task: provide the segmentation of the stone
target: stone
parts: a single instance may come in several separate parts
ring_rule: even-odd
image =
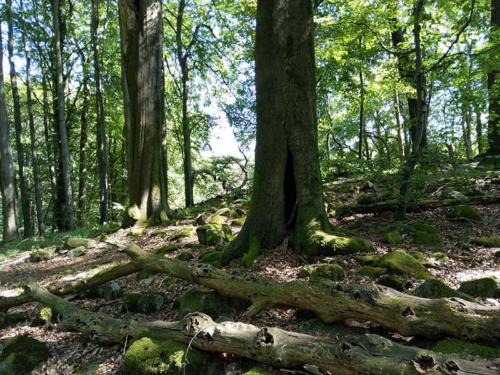
[[[222,257],[222,252],[220,251],[215,250],[213,251],[209,251],[204,253],[200,255],[198,261],[201,263],[207,264],[211,264],[218,267],[222,265],[221,259]]]
[[[68,251],[67,256],[71,257],[72,258],[84,256],[87,252],[87,250],[84,246],[80,246],[72,249]]]
[[[447,217],[451,219],[465,219],[475,221],[480,221],[481,217],[477,211],[472,207],[468,205],[460,205],[454,207],[448,212]]]
[[[92,240],[93,239],[74,237],[70,237],[65,240],[64,244],[64,248],[68,249],[72,249],[76,248],[83,247],[87,249],[96,245],[96,241]]]
[[[437,279],[428,279],[411,292],[412,295],[424,298],[436,299],[441,298],[446,298],[455,297],[470,301],[475,301],[472,297],[464,293],[458,291],[450,287],[441,281]]]
[[[323,231],[316,231],[311,236],[311,242],[315,244],[321,254],[326,255],[349,254],[368,252],[373,250],[373,245],[370,241],[357,237],[342,237],[330,234]]]
[[[230,305],[228,299],[222,296],[216,292],[208,289],[198,287],[194,287],[184,294],[176,298],[174,302],[174,307],[177,309],[179,318],[182,318],[190,313],[201,312],[210,316],[215,320],[225,313],[230,309]]]
[[[500,236],[492,236],[488,237],[480,237],[472,239],[472,243],[485,247],[492,248],[496,248],[496,247],[500,248]]]
[[[412,277],[418,279],[427,279],[431,277],[430,272],[415,258],[403,250],[395,250],[384,255],[374,262],[373,266],[384,268],[391,272],[406,276]]]
[[[500,280],[493,276],[462,282],[458,290],[469,295],[476,297],[495,298],[500,298]]]
[[[402,276],[398,275],[383,275],[378,279],[376,283],[380,285],[386,286],[399,291],[403,292],[411,288],[412,285],[410,281],[406,278]]]
[[[165,298],[163,294],[155,292],[148,292],[146,293],[132,293],[125,295],[122,306],[123,310],[132,312],[145,313],[152,313],[161,311],[165,302]]]
[[[358,270],[358,274],[369,277],[375,279],[384,274],[388,272],[386,268],[379,267],[365,266]]]
[[[226,224],[218,224],[210,223],[201,226],[196,229],[196,233],[198,238],[199,243],[205,245],[210,246],[217,245],[221,243],[231,241],[233,238],[232,232],[230,226]]]
[[[47,250],[39,249],[37,250],[33,250],[30,252],[29,261],[35,263],[50,260],[51,256],[50,252]]]
[[[35,369],[45,362],[50,357],[50,353],[46,344],[27,336],[16,336],[4,342],[0,357],[0,374],[5,375],[14,375],[29,374]]]
[[[328,263],[326,264],[317,264],[307,265],[303,267],[299,273],[299,277],[309,277],[309,281],[319,281],[325,279],[333,281],[339,281],[345,279],[345,274],[343,269],[340,265],[333,263]]]
[[[185,227],[177,230],[169,236],[169,240],[173,241],[194,236],[196,233],[196,228],[193,226],[187,226]]]
[[[179,249],[179,244],[173,244],[170,243],[163,245],[156,249],[155,252],[156,255],[164,255],[175,251]]]

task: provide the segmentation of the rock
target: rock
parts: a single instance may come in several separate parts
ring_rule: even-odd
[[[437,260],[444,261],[448,261],[449,259],[448,255],[446,253],[440,252],[436,252],[432,254],[432,257]]]
[[[96,241],[92,240],[93,239],[74,237],[70,237],[65,240],[64,244],[64,248],[68,249],[72,249],[76,248],[83,247],[87,249],[96,245]]]
[[[123,310],[132,312],[147,313],[152,313],[161,311],[164,304],[165,298],[163,294],[155,292],[149,292],[147,293],[133,293],[125,295],[122,306]]]
[[[183,261],[191,261],[194,257],[192,253],[185,251],[175,257],[175,259]]]
[[[451,198],[453,199],[460,200],[467,200],[467,197],[465,195],[458,191],[451,191],[446,194],[446,195]]]
[[[211,316],[214,320],[227,313],[230,308],[230,305],[227,299],[216,292],[208,289],[198,287],[194,287],[184,294],[176,298],[174,302],[174,306],[178,311],[179,319],[190,313],[197,312],[201,312]]]
[[[165,230],[156,230],[152,232],[151,231],[150,237],[165,237],[167,236],[167,232],[166,234]]]
[[[386,268],[378,267],[365,266],[358,270],[358,274],[372,278],[377,278],[382,275],[388,272]]]
[[[228,219],[229,218],[221,215],[215,214],[214,215],[209,217],[207,221],[207,224],[225,224]]]
[[[385,268],[389,271],[395,273],[419,279],[427,279],[431,277],[430,272],[415,258],[403,250],[395,250],[380,257],[373,265],[377,267]]]
[[[434,227],[428,224],[421,223],[417,223],[411,225],[407,227],[408,232],[413,235],[414,242],[418,245],[428,247],[441,247],[443,243],[442,237],[438,230]]]
[[[32,250],[30,253],[29,261],[35,263],[50,260],[51,256],[50,252],[47,250],[39,249],[37,250]]]
[[[130,236],[134,237],[138,237],[143,236],[145,232],[145,228],[141,226],[134,226],[130,231]]]
[[[477,279],[463,282],[460,286],[459,291],[470,295],[476,297],[496,298],[500,298],[500,280],[493,276]]]
[[[0,374],[5,375],[14,375],[29,374],[36,368],[46,361],[51,356],[46,344],[27,336],[16,336],[6,341],[0,355]]]
[[[491,347],[452,338],[447,338],[436,343],[433,349],[434,351],[446,354],[453,354],[477,356],[482,357],[488,359],[494,359],[500,357],[500,349],[498,348]]]
[[[321,254],[326,255],[351,254],[373,251],[373,245],[370,241],[357,237],[342,237],[329,234],[323,231],[316,231],[311,236],[311,242],[317,246]]]
[[[47,327],[51,327],[52,326],[52,322],[53,314],[52,309],[49,307],[42,307],[35,318],[31,321],[31,326],[36,327],[43,326]]]
[[[424,263],[428,261],[427,257],[421,252],[417,250],[411,250],[410,249],[409,254],[421,263]]]
[[[219,244],[225,242],[232,241],[233,237],[230,226],[226,224],[218,224],[211,223],[200,226],[196,230],[196,235],[197,233],[199,243],[201,244],[210,246]]]
[[[472,297],[466,294],[453,289],[441,281],[437,279],[428,279],[415,289],[411,293],[412,295],[424,298],[428,298],[433,299],[455,297],[470,301],[475,301]]]
[[[310,281],[319,281],[323,279],[334,281],[339,281],[345,279],[345,274],[343,269],[340,265],[333,263],[326,264],[313,264],[304,266],[299,273],[299,277],[309,277]]]
[[[363,256],[356,256],[355,258],[359,263],[364,264],[372,264],[374,263],[381,258],[381,255],[365,255]]]
[[[196,233],[196,228],[193,226],[187,226],[176,231],[169,236],[169,240],[173,241],[178,240],[183,238],[187,238],[195,235]]]
[[[481,217],[477,211],[472,207],[468,205],[460,205],[454,207],[448,212],[447,217],[451,219],[465,219],[475,221],[480,221]]]
[[[124,293],[122,287],[116,281],[112,281],[102,285],[97,288],[97,294],[102,298],[109,300],[113,300],[122,297]]]
[[[399,291],[403,292],[411,288],[412,284],[409,280],[402,276],[398,275],[383,275],[377,280],[377,284],[386,286]]]
[[[500,236],[491,236],[489,237],[480,237],[472,239],[473,243],[484,247],[493,248],[497,247],[500,248]]]
[[[84,256],[87,252],[87,250],[84,246],[80,246],[72,249],[69,251],[68,250],[67,256],[68,256],[72,258]]]
[[[241,374],[244,375],[270,375],[272,374],[268,371],[260,367],[253,367],[253,368]]]
[[[124,356],[123,363],[123,371],[124,375],[176,375],[180,374],[199,375],[214,375],[219,371],[221,366],[217,360],[209,354],[190,347],[185,344],[170,340],[155,340],[145,337],[134,342],[127,351]]]
[[[173,252],[179,249],[179,244],[165,244],[155,250],[155,254],[158,255],[164,255],[168,253]]]
[[[215,251],[209,251],[202,254],[200,256],[198,260],[200,263],[209,264],[219,267],[222,265],[221,259],[222,255],[222,251],[213,250]]]
[[[401,233],[397,231],[392,231],[387,233],[383,236],[382,241],[386,244],[393,245],[397,245],[402,243],[403,239]]]

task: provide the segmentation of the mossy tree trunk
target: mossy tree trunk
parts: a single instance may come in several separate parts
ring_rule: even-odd
[[[190,314],[181,321],[175,322],[157,321],[153,322],[115,319],[106,315],[77,308],[62,298],[53,295],[36,285],[28,285],[27,291],[33,299],[51,308],[63,316],[61,325],[63,329],[80,331],[99,341],[117,344],[123,344],[130,336],[134,338],[148,337],[160,340],[173,340],[185,343],[201,350],[233,354],[278,367],[294,368],[306,365],[314,365],[337,374],[421,374],[425,373],[440,374],[496,374],[494,364],[481,360],[471,361],[418,348],[403,346],[377,335],[352,336],[340,339],[323,338],[287,331],[272,327],[260,328],[254,325],[236,322],[215,323],[209,316],[199,313]]]
[[[257,139],[256,144],[254,186],[251,205],[248,217],[239,235],[229,246],[224,256],[226,260],[246,254],[243,264],[251,264],[261,248],[270,248],[280,244],[289,234],[294,250],[310,254],[320,253],[330,247],[327,242],[314,239],[314,235],[330,231],[330,225],[324,209],[322,195],[322,182],[320,174],[317,137],[314,43],[313,3],[309,0],[285,1],[266,1],[260,0],[257,9],[256,52]]]
[[[500,76],[498,46],[498,41],[500,38],[500,0],[491,0],[491,13],[490,36],[490,44],[494,46],[488,68],[488,82],[487,82],[489,98],[488,140],[488,147],[487,154],[496,156],[500,155]]]
[[[161,214],[161,142],[163,138],[161,135],[164,106],[163,67],[163,52],[162,2],[158,0],[120,0],[121,25],[123,57],[123,66],[126,77],[126,88],[125,93],[128,97],[129,109],[128,113],[129,119],[126,131],[127,147],[129,204],[124,223],[125,227],[140,222],[149,221],[153,223],[159,223]]]

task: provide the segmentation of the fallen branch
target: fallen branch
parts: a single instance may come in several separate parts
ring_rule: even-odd
[[[72,294],[76,294],[116,279],[122,277],[135,273],[139,270],[134,263],[128,262],[130,263],[122,264],[106,268],[91,276],[92,277],[78,279],[52,285],[48,287],[49,292],[60,296]],[[0,296],[0,312],[6,312],[9,308],[21,305],[26,303],[33,302],[32,296],[22,290],[12,290],[10,291],[3,291],[4,296]]]
[[[111,343],[124,343],[128,337],[148,337],[156,339],[169,339],[188,344],[205,351],[229,353],[278,367],[292,368],[307,365],[314,365],[337,374],[421,374],[425,373],[442,374],[476,374],[487,375],[498,373],[495,365],[482,360],[472,361],[417,348],[403,346],[377,335],[367,335],[347,337],[341,340],[316,337],[271,327],[260,328],[253,325],[236,322],[215,323],[209,316],[199,313],[190,314],[181,321],[175,322],[157,321],[153,322],[115,319],[104,314],[83,310],[35,285],[29,285],[25,290],[33,299],[51,308],[63,316],[62,329],[79,331],[89,335],[98,340]]]
[[[496,204],[500,204],[500,195],[492,195],[490,196],[484,196],[472,197],[465,199],[430,199],[409,203],[407,207],[407,212],[420,212],[432,209],[447,207],[465,204],[481,204],[485,205]],[[369,213],[375,213],[387,211],[394,211],[398,209],[399,201],[400,200],[394,199],[386,201],[367,204],[358,204],[339,206],[335,208],[335,217],[343,217],[354,214]]]

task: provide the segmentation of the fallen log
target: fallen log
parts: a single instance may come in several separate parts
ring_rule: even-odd
[[[420,212],[432,209],[447,207],[465,204],[481,204],[485,205],[496,204],[500,204],[500,195],[491,195],[489,196],[480,196],[470,197],[466,199],[427,199],[409,203],[407,207],[407,212]],[[376,213],[388,211],[396,211],[398,208],[400,203],[398,199],[394,199],[386,201],[367,204],[357,204],[338,206],[334,208],[335,213],[335,217],[345,217],[353,214]]]
[[[61,296],[72,294],[76,294],[121,277],[127,276],[136,272],[140,269],[135,264],[131,262],[125,264],[121,264],[106,268],[89,277],[86,277],[48,286],[50,293]],[[12,290],[8,291],[3,291],[0,297],[0,312],[6,312],[9,308],[32,302],[34,301],[29,294],[22,290]]]
[[[451,336],[471,340],[479,340],[496,344],[500,338],[500,310],[487,306],[455,298],[426,299],[405,294],[381,285],[363,285],[344,283],[313,283],[301,281],[280,282],[248,275],[232,274],[208,265],[165,258],[145,252],[136,245],[131,245],[123,250],[137,267],[153,273],[161,273],[212,289],[224,296],[249,300],[253,303],[245,315],[252,316],[264,309],[274,306],[287,306],[312,311],[325,322],[352,320],[375,322],[389,330],[396,331],[406,336],[417,336],[430,337]]]
[[[148,337],[161,340],[168,339],[188,344],[205,351],[227,353],[244,357],[273,366],[285,368],[294,368],[305,365],[311,365],[340,374],[421,374],[425,373],[440,374],[475,374],[488,375],[497,373],[498,368],[494,363],[481,360],[468,360],[413,347],[407,347],[393,342],[380,336],[368,334],[360,336],[352,336],[341,339],[322,338],[283,330],[271,327],[260,328],[254,325],[235,322],[215,323],[209,316],[199,313],[190,314],[182,320],[177,322],[123,320],[110,317],[104,314],[80,309],[63,299],[32,283],[25,290],[35,300],[51,308],[63,316],[61,324],[62,329],[79,331],[91,336],[99,341],[122,344],[130,337]]]

